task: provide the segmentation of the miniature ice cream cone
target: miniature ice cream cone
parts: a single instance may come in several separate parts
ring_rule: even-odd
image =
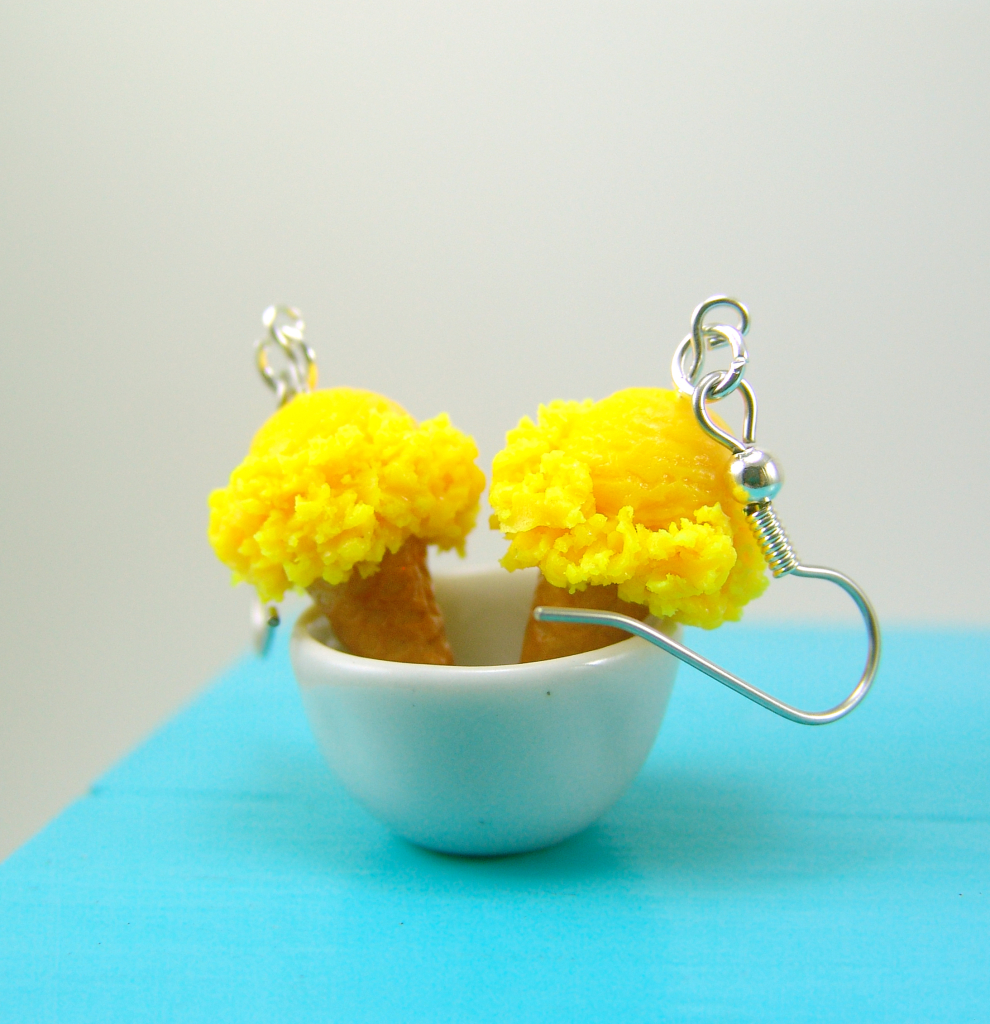
[[[435,598],[428,568],[426,543],[417,537],[410,537],[396,553],[386,552],[375,574],[365,577],[353,572],[346,583],[333,586],[321,579],[313,582],[306,590],[329,621],[337,638],[352,652],[383,660],[429,664],[453,664],[453,655],[447,640],[443,617]]]
[[[637,388],[623,390],[597,403],[556,401],[540,408],[536,424],[526,417],[508,434],[507,445],[495,458],[490,499],[494,512],[492,523],[512,542],[502,564],[510,570],[538,565],[543,576],[533,604],[594,607],[707,628],[740,618],[742,607],[766,588],[765,563],[745,519],[742,494],[735,494],[728,470],[730,453],[698,427],[689,398],[661,389]],[[584,652],[624,638],[620,631],[562,623],[537,623],[531,617],[522,648],[524,661]]]
[[[444,414],[419,424],[399,406],[382,396],[345,387],[300,393],[274,414],[258,432],[243,463],[233,473],[227,487],[212,493],[209,538],[219,558],[233,570],[234,580],[252,583],[262,601],[280,601],[287,589],[305,589],[327,616],[339,640],[355,655],[395,661],[450,665],[453,660],[426,563],[427,544],[461,550],[475,520],[485,477],[475,463],[478,451],[472,439],[454,428]]]

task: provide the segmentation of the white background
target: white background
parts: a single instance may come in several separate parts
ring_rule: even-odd
[[[788,482],[776,505],[803,559],[847,570],[867,588],[886,623],[987,625],[987,402],[990,342],[983,315],[989,283],[990,9],[986,5],[567,3],[170,3],[53,1],[7,6],[2,16],[2,404],[0,408],[0,855],[13,848],[245,646],[248,593],[233,589],[205,543],[206,493],[224,482],[273,402],[252,370],[251,346],[269,301],[301,306],[325,382],[382,390],[423,418],[443,410],[477,438],[486,470],[508,427],[550,397],[601,397],[625,385],[668,385],[670,356],[696,304],[714,291],[739,295],[752,311],[750,379],[761,399],[760,440],[783,464]],[[844,616],[841,600],[796,579],[776,585],[749,618]],[[469,557],[493,561],[503,546],[481,523]]]

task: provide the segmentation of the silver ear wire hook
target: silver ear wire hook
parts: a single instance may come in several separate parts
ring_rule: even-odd
[[[864,670],[855,688],[841,703],[823,712],[807,712],[779,700],[730,673],[653,627],[620,613],[583,609],[538,607],[533,610],[535,620],[610,625],[646,639],[686,663],[778,715],[800,724],[819,725],[831,723],[850,713],[867,694],[878,669],[881,649],[880,626],[868,597],[854,581],[833,569],[801,565],[771,504],[784,481],[774,459],[755,445],[757,405],[755,393],[742,376],[749,357],[741,343],[750,323],[748,313],[739,301],[716,295],[695,309],[691,332],[677,348],[671,369],[676,387],[692,397],[693,410],[703,430],[734,453],[729,467],[733,483],[744,491],[748,500],[743,509],[774,579],[787,575],[826,580],[840,587],[852,598],[864,620],[869,644]],[[738,388],[746,403],[741,441],[716,425],[707,408],[708,402],[720,400]],[[729,344],[734,354],[729,370],[712,372],[702,377],[705,343],[711,348]],[[740,328],[704,325],[704,315],[717,306],[732,306],[742,317]],[[692,355],[690,370],[684,366],[689,351]]]
[[[262,378],[275,394],[280,408],[298,394],[313,390],[317,382],[317,369],[315,352],[304,340],[305,324],[297,308],[280,305],[273,305],[266,308],[262,315],[262,321],[267,333],[255,342],[255,363]],[[254,648],[258,656],[265,657],[270,649],[275,629],[280,623],[278,608],[274,604],[266,607],[255,594],[250,613],[251,634]],[[273,369],[268,353],[276,351],[282,355],[283,367],[279,370]]]

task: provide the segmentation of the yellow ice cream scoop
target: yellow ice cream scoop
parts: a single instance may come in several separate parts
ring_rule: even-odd
[[[506,447],[494,459],[491,493],[492,521],[512,542],[502,564],[511,569],[538,565],[549,584],[573,593],[591,587],[616,586],[618,600],[643,606],[656,616],[709,629],[740,617],[742,607],[766,589],[765,563],[743,513],[744,494],[735,487],[729,475],[730,453],[699,427],[690,399],[671,390],[631,387],[598,402],[555,401],[540,407],[536,423],[526,417],[508,434]]]
[[[386,551],[396,552],[410,536],[444,549],[461,548],[474,524],[485,479],[475,462],[478,453],[474,441],[451,424],[445,413],[419,424],[395,402],[371,392],[341,387],[299,394],[280,409],[258,431],[243,462],[233,471],[228,486],[211,493],[209,538],[219,558],[233,570],[236,579],[252,583],[263,601],[280,600],[287,588],[307,588],[318,579],[336,585],[347,581],[355,570],[366,577],[375,572]]]

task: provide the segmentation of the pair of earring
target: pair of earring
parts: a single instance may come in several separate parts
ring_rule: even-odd
[[[731,451],[730,472],[734,484],[744,492],[748,500],[744,507],[746,518],[774,579],[788,575],[825,580],[840,587],[852,598],[863,618],[869,646],[863,674],[850,694],[834,708],[819,712],[807,712],[774,698],[645,623],[620,613],[595,609],[540,606],[533,610],[534,619],[541,621],[610,626],[641,637],[767,709],[796,723],[812,725],[829,724],[847,715],[865,698],[879,667],[881,643],[878,619],[865,592],[849,577],[832,569],[801,564],[771,504],[783,482],[782,475],[774,459],[756,445],[757,399],[744,375],[749,361],[745,340],[751,322],[747,308],[736,299],[716,295],[702,302],[692,314],[691,331],[676,348],[672,362],[672,376],[675,387],[690,398],[699,425],[708,435]],[[262,314],[266,333],[255,345],[257,368],[282,405],[296,394],[314,389],[316,382],[316,357],[304,339],[304,324],[298,309],[272,305]],[[743,435],[738,439],[716,424],[708,407],[739,391],[744,401]],[[252,628],[257,651],[266,653],[279,616],[276,607],[265,608],[256,600],[252,613]],[[732,354],[728,369],[703,372],[707,352],[727,347]],[[706,319],[713,310],[731,308],[738,324],[711,323]],[[275,370],[269,357],[274,351],[281,354],[282,369]]]

